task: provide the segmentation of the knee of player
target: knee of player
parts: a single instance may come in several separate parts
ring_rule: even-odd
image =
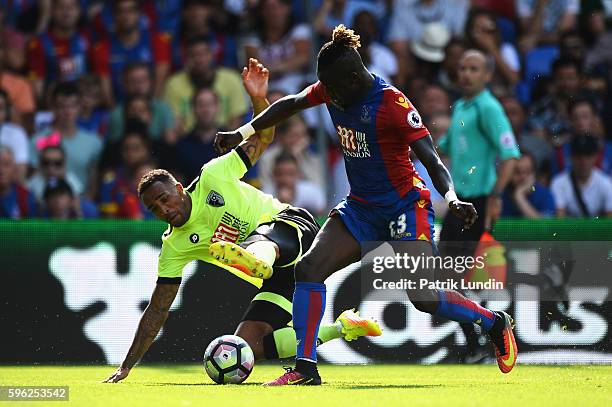
[[[322,267],[318,267],[316,263],[309,256],[305,256],[296,263],[295,268],[295,280],[305,282],[323,282],[325,278],[324,271]]]

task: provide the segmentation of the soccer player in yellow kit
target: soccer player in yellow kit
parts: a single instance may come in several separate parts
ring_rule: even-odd
[[[317,222],[306,210],[286,205],[240,180],[273,140],[275,128],[270,128],[251,136],[230,152],[205,164],[197,178],[185,189],[168,171],[156,169],[143,176],[138,187],[138,193],[146,207],[159,219],[168,223],[169,227],[163,235],[159,260],[157,284],[150,301],[142,316],[132,344],[123,363],[106,381],[114,383],[124,379],[149,348],[168,316],[169,309],[178,291],[181,281],[182,270],[189,261],[200,260],[217,265],[259,287],[235,333],[247,341],[258,359],[273,359],[294,356],[296,351],[296,335],[290,324],[292,317],[292,300],[295,283],[293,265],[309,249],[319,229]],[[377,336],[382,333],[376,322],[361,317],[354,310],[347,310],[340,315],[334,324],[322,327],[318,337],[319,343],[342,337],[347,341],[363,336]],[[245,88],[251,99],[255,115],[267,108],[268,70],[254,59],[250,59],[248,69],[244,68],[242,75]]]

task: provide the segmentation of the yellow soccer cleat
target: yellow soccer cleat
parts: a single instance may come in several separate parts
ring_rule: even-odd
[[[220,241],[210,245],[209,252],[216,260],[230,267],[237,269],[250,276],[263,279],[268,279],[272,276],[273,272],[272,266],[259,259],[242,247],[233,243]]]
[[[381,329],[377,322],[371,319],[364,318],[359,315],[359,311],[355,311],[355,309],[349,309],[351,310],[346,310],[340,314],[336,321],[341,323],[342,327],[341,333],[343,334],[346,341],[351,341],[363,336],[380,336],[382,333]]]

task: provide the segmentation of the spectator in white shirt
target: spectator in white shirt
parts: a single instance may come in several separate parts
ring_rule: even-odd
[[[552,181],[551,188],[555,199],[557,216],[588,217],[612,217],[612,180],[595,166],[595,162],[600,147],[597,139],[593,136],[586,134],[575,136],[571,142],[572,168],[556,176]]]
[[[306,75],[310,66],[312,33],[310,27],[306,24],[294,24],[292,17],[292,0],[263,0],[259,2],[257,13],[257,34],[246,38],[244,42],[244,50],[246,54],[246,59],[255,58],[270,69],[270,87],[274,89],[280,89],[288,93],[294,93],[301,89],[306,79]]]
[[[580,0],[516,0],[516,8],[520,21],[523,34],[519,41],[520,50],[524,53],[540,44],[554,44],[558,42],[561,34],[576,28],[577,21],[577,17],[580,7]]]
[[[16,167],[16,177],[15,181],[22,182],[25,180],[29,158],[29,143],[27,135],[22,127],[14,123],[10,123],[12,107],[8,95],[5,91],[0,89],[0,146],[5,146],[11,150],[13,155]]]
[[[391,17],[388,35],[391,48],[399,60],[399,72],[397,86],[401,88],[406,85],[406,81],[410,74],[410,59],[409,44],[422,38],[424,27],[432,23],[441,23],[452,36],[461,37],[469,8],[469,2],[464,0],[396,0],[391,11]]]

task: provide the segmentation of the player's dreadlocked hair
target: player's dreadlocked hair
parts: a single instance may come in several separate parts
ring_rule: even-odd
[[[163,169],[154,169],[143,175],[138,185],[137,190],[138,196],[141,197],[144,192],[153,184],[156,182],[169,183],[176,184],[177,182],[173,175],[167,171]]]
[[[323,70],[333,64],[341,58],[350,58],[358,55],[357,50],[361,45],[360,42],[360,35],[355,34],[353,30],[348,28],[342,24],[340,24],[334,28],[332,35],[332,40],[324,44],[318,54],[318,69]]]

